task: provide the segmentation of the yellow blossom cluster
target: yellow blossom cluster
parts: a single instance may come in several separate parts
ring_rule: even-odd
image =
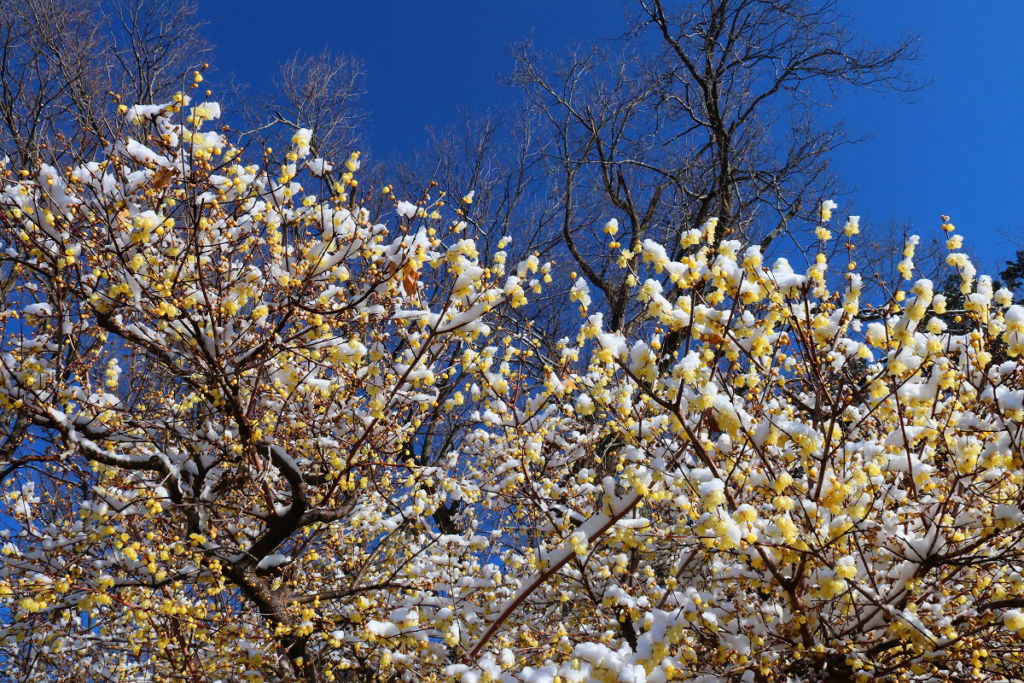
[[[827,245],[845,240],[852,254],[860,218],[831,229],[835,202],[820,205],[817,250],[802,263],[729,238],[714,219],[684,232],[679,245],[612,243],[634,318],[620,325],[585,275],[559,284],[573,311],[574,333],[554,342],[511,315],[555,276],[536,252],[512,259],[508,237],[487,254],[467,220],[446,221],[442,194],[403,201],[388,186],[373,195],[395,209],[377,217],[355,201],[360,156],[351,153],[340,176],[315,151],[314,131],[296,129],[280,159],[251,164],[224,134],[201,130],[221,107],[179,95],[167,104],[123,109],[132,130],[99,160],[5,172],[0,200],[1,273],[10,274],[0,321],[0,408],[8,426],[0,462],[0,643],[19,680],[51,681],[68,671],[86,681],[616,681],[1017,680],[1024,674],[1024,461],[1024,309],[971,264],[951,223],[943,221],[955,294],[914,275],[915,238],[908,241],[884,300],[867,291],[851,257],[837,269]],[[614,241],[620,224],[611,218],[603,230]],[[475,200],[468,191],[455,218]]]

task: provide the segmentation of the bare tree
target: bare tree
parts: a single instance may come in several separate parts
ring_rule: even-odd
[[[365,73],[361,62],[353,57],[335,54],[326,49],[314,56],[299,52],[280,65],[279,72],[270,89],[255,89],[245,82],[233,82],[232,89],[234,104],[255,140],[266,146],[290,144],[291,131],[306,127],[314,132],[311,147],[317,156],[338,161],[355,151],[364,151],[363,124],[367,114],[358,103],[363,94]]]
[[[0,144],[16,165],[26,166],[39,156],[44,146],[53,144],[60,134],[73,139],[75,132],[96,131],[100,108],[100,90],[93,77],[103,69],[98,55],[102,42],[88,6],[57,0],[27,0],[21,3],[4,3],[0,8]]]
[[[612,240],[634,253],[645,238],[677,246],[681,232],[718,218],[717,240],[728,235],[767,246],[796,219],[814,217],[813,199],[840,191],[828,159],[837,146],[853,141],[841,123],[822,123],[821,112],[848,89],[891,91],[908,98],[920,85],[908,68],[918,54],[915,37],[907,36],[887,47],[863,44],[835,2],[802,0],[733,0],[689,2],[672,9],[659,0],[640,0],[629,32],[618,41],[556,59],[537,54],[528,44],[515,49],[516,80],[536,116],[546,124],[551,187],[561,211],[560,233],[568,255],[608,301],[614,329],[626,324],[625,272],[617,268],[601,238],[600,227],[610,215],[622,220],[621,233]]]
[[[297,54],[280,66],[280,75],[274,82],[279,95],[279,112],[294,121],[313,130],[319,153],[326,158],[339,159],[352,151],[359,140],[360,128],[366,114],[358,107],[358,99],[363,93],[364,70],[360,61],[351,57],[333,54],[327,49],[317,55]]]
[[[212,46],[202,33],[203,23],[198,17],[198,5],[190,0],[117,0],[113,2],[100,2],[99,8],[104,18],[107,52],[119,67],[113,74],[118,93],[137,103],[154,103],[180,87],[186,75],[203,64],[212,50]]]
[[[58,158],[71,151],[86,157],[112,135],[112,129],[120,125],[110,91],[136,102],[152,102],[181,87],[185,74],[202,66],[211,46],[201,34],[196,5],[186,0],[26,0],[0,4],[0,145],[16,166],[25,167],[41,157]]]

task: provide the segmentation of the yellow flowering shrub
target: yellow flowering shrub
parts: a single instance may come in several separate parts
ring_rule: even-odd
[[[516,429],[479,430],[472,442],[475,467],[500,474],[487,483],[509,551],[504,565],[518,576],[516,594],[487,612],[486,629],[466,658],[447,671],[466,680],[746,681],[1015,680],[1023,674],[1024,591],[1024,465],[1020,451],[1024,427],[1024,310],[986,276],[977,277],[959,238],[950,240],[952,275],[966,296],[963,310],[949,312],[932,282],[912,279],[915,237],[907,245],[890,300],[863,301],[861,275],[819,253],[801,272],[782,257],[765,266],[759,249],[725,241],[689,240],[678,262],[654,242],[642,245],[646,265],[626,262],[636,301],[647,313],[625,333],[605,329],[603,312],[590,303],[584,280],[572,288],[584,316],[577,339],[563,341],[583,363],[552,359],[549,374],[562,378],[496,418]],[[835,236],[825,227],[836,205],[826,201],[821,212],[820,243]],[[843,232],[848,241],[858,233],[859,219],[852,217]],[[829,266],[840,265],[839,287],[828,286]],[[542,458],[525,456],[540,433]]]
[[[392,671],[414,661],[426,669],[442,667],[466,630],[464,602],[510,581],[482,559],[483,532],[458,519],[450,473],[465,466],[454,451],[427,448],[453,431],[441,428],[444,404],[465,373],[457,361],[464,349],[478,349],[477,370],[499,373],[494,352],[482,344],[500,332],[490,310],[522,304],[540,285],[536,258],[506,273],[504,252],[481,257],[470,234],[447,242],[447,223],[396,204],[396,215],[374,218],[354,200],[358,154],[350,158],[344,180],[332,179],[327,162],[311,158],[312,131],[297,130],[283,164],[250,164],[225,135],[201,127],[221,114],[219,106],[178,97],[167,105],[124,108],[139,137],[117,141],[106,158],[62,170],[45,165],[5,180],[2,194],[3,272],[11,277],[0,352],[0,408],[13,425],[1,460],[0,646],[18,680],[47,680],[72,669],[83,680],[344,680],[351,672]],[[418,208],[434,210],[444,205],[436,196]],[[511,380],[506,369],[494,382]]]
[[[579,333],[553,343],[497,314],[526,304],[552,271],[534,255],[506,267],[507,253],[483,254],[466,222],[446,221],[443,197],[394,202],[394,216],[373,216],[357,202],[358,154],[340,175],[315,154],[312,131],[296,130],[282,160],[253,163],[225,134],[202,127],[220,116],[220,106],[179,97],[165,105],[124,108],[137,136],[110,144],[108,157],[62,170],[45,165],[5,177],[0,202],[5,296],[0,353],[0,408],[8,424],[0,464],[0,659],[19,681],[57,680],[69,670],[81,680],[170,681],[812,681],[1020,679],[1024,628],[1024,462],[1024,309],[973,267],[952,235],[948,263],[964,304],[954,311],[932,282],[913,279],[916,238],[908,242],[885,301],[867,297],[851,256],[829,258],[825,243],[854,240],[859,218],[830,229],[834,202],[820,205],[819,248],[803,265],[718,236],[716,220],[684,233],[679,249],[647,240],[618,260],[640,316],[624,330],[608,328],[602,298],[582,276],[565,285]]]

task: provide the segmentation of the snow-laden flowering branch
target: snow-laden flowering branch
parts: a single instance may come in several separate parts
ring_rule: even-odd
[[[1020,677],[1024,602],[1024,523],[1021,442],[1024,419],[1024,309],[971,264],[952,225],[945,221],[952,286],[914,278],[916,237],[907,242],[889,300],[869,300],[852,259],[830,261],[828,243],[839,238],[855,251],[859,217],[832,231],[834,201],[822,203],[816,233],[820,250],[804,265],[719,236],[716,220],[683,232],[680,245],[612,243],[639,318],[624,334],[585,277],[563,284],[580,317],[576,335],[545,345],[530,328],[508,331],[496,311],[522,305],[552,274],[536,254],[507,266],[507,238],[485,258],[466,223],[446,222],[443,196],[407,201],[379,188],[394,207],[378,217],[357,202],[359,154],[342,162],[313,158],[311,130],[298,130],[277,162],[250,160],[224,133],[204,128],[221,115],[220,106],[179,96],[169,103],[123,108],[134,133],[109,145],[106,156],[71,168],[39,167],[3,175],[0,272],[11,274],[0,322],[0,409],[9,425],[0,454],[0,640],[22,679],[43,681],[69,669],[112,680],[292,680],[613,681],[1012,680]]]
[[[503,583],[495,569],[480,568],[472,550],[479,545],[471,524],[463,536],[439,535],[434,516],[452,508],[454,491],[446,479],[458,455],[443,452],[438,463],[410,457],[439,401],[459,383],[464,371],[449,361],[457,349],[489,339],[498,331],[489,311],[525,303],[525,289],[539,289],[537,259],[510,275],[499,252],[484,269],[471,236],[442,243],[447,224],[433,214],[396,203],[400,218],[374,220],[348,196],[357,186],[358,154],[353,154],[337,182],[324,178],[331,164],[309,158],[311,131],[297,130],[280,166],[249,163],[223,134],[202,127],[220,116],[219,105],[178,96],[171,103],[122,109],[138,136],[112,143],[107,157],[64,170],[44,165],[6,181],[1,197],[7,268],[13,279],[0,355],[0,406],[29,430],[3,463],[6,537],[0,581],[6,613],[0,636],[33,666],[27,677],[45,679],[71,656],[84,674],[138,680],[187,671],[224,680],[281,676],[327,679],[344,669],[372,666],[347,632],[353,628],[365,644],[375,637],[363,625],[388,620],[395,610],[424,611],[409,643],[452,629],[450,616],[473,591],[438,587],[465,571],[487,586]],[[348,596],[328,601],[323,619],[318,594]],[[117,640],[96,647],[99,628]],[[443,647],[426,660],[444,660]]]

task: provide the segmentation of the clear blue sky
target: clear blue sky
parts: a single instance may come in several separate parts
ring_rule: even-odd
[[[1024,104],[1024,2],[845,0],[839,5],[855,18],[864,38],[883,42],[910,30],[921,34],[924,57],[915,67],[922,77],[935,80],[910,106],[893,96],[864,95],[845,99],[835,111],[854,133],[873,133],[873,140],[841,150],[836,159],[841,178],[857,191],[848,199],[853,211],[877,221],[912,220],[918,233],[932,235],[941,213],[949,214],[982,259],[982,273],[998,269],[1013,249],[1005,234],[1024,237],[1023,222],[1016,201],[1024,184],[1022,108]],[[425,127],[455,123],[459,107],[483,110],[510,96],[495,79],[512,68],[504,46],[532,35],[539,48],[552,50],[619,34],[625,24],[620,0],[445,1],[397,0],[386,2],[219,0],[203,2],[201,11],[217,49],[213,88],[229,73],[257,88],[268,86],[280,63],[300,49],[314,54],[325,48],[359,58],[366,65],[368,94],[363,101],[371,116],[369,132],[374,150],[402,153],[423,145]]]

